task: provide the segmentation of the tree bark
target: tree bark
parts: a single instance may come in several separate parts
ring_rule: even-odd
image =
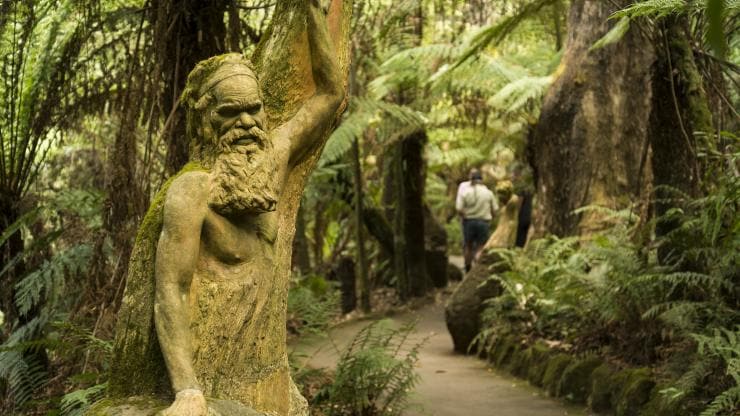
[[[434,287],[439,288],[447,287],[448,278],[447,233],[445,229],[436,219],[427,204],[424,204],[424,208],[425,248],[425,256],[427,272],[431,283]]]
[[[362,187],[362,174],[360,160],[359,140],[355,138],[353,144],[352,158],[354,177],[354,196],[353,201],[355,221],[357,260],[357,284],[360,306],[363,312],[368,313],[371,311],[370,297],[370,286],[367,259],[365,247],[365,241],[363,221],[363,202],[364,197]]]
[[[659,219],[671,208],[679,206],[682,195],[694,198],[700,194],[700,167],[697,158],[697,147],[707,150],[710,146],[709,141],[698,147],[696,132],[703,132],[711,134],[713,130],[711,114],[708,107],[708,102],[696,64],[687,33],[688,23],[685,18],[668,17],[662,23],[656,34],[657,58],[653,68],[653,88],[652,111],[650,115],[650,133],[652,152],[652,164],[655,190],[655,214]],[[660,220],[656,224],[656,236],[664,236],[679,226],[678,221]],[[664,243],[659,249],[658,254],[661,261],[667,261],[669,257],[679,253],[672,253],[676,247]]]
[[[545,97],[539,121],[530,134],[528,146],[531,153],[536,186],[537,215],[534,222],[535,234],[539,236],[550,232],[557,235],[588,234],[604,227],[603,216],[591,210],[577,216],[573,211],[588,205],[597,205],[615,209],[629,207],[632,200],[637,200],[647,178],[645,174],[639,175],[647,149],[647,131],[651,100],[650,87],[650,66],[654,59],[654,52],[649,42],[634,26],[620,42],[589,52],[590,47],[609,30],[613,21],[607,18],[620,7],[627,5],[629,1],[574,0],[571,5],[566,49],[557,78]]]
[[[401,300],[423,296],[431,286],[427,269],[425,250],[426,245],[424,219],[425,215],[423,198],[424,190],[425,166],[422,154],[427,134],[421,130],[404,138],[389,150],[390,166],[386,179],[386,186],[391,186],[391,193],[394,243],[393,248],[394,271],[397,283],[398,294]]]
[[[311,268],[308,243],[306,233],[305,209],[301,203],[296,220],[296,230],[293,242],[293,249],[291,266],[293,270],[297,270],[304,275],[310,272]]]
[[[151,23],[154,28],[153,34],[155,45],[154,49],[157,59],[157,72],[165,87],[161,96],[162,100],[161,105],[163,115],[167,118],[165,129],[162,134],[168,148],[165,168],[170,175],[178,172],[188,161],[189,144],[185,139],[185,112],[178,101],[186,82],[188,73],[202,60],[228,51],[229,47],[226,43],[227,30],[224,17],[230,2],[219,0],[155,0],[152,7],[155,12],[151,14]]]

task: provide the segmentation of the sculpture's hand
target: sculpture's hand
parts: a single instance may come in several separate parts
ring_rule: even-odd
[[[201,391],[194,389],[186,389],[177,393],[174,401],[171,406],[157,414],[157,416],[207,416],[208,410],[206,400]]]

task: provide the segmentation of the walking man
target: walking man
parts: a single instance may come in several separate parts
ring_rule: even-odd
[[[491,221],[498,209],[498,205],[495,195],[482,182],[481,172],[477,169],[471,169],[470,174],[470,181],[461,183],[456,200],[456,210],[462,218],[465,268],[466,273],[470,270],[473,261],[489,238]]]

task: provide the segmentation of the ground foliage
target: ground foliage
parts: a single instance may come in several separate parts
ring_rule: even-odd
[[[560,239],[553,237],[533,241],[524,249],[498,250],[500,261],[508,271],[490,277],[504,288],[502,296],[489,300],[484,316],[489,324],[475,341],[483,349],[497,338],[514,335],[530,342],[545,340],[558,347],[576,353],[597,352],[620,364],[651,365],[673,386],[663,392],[672,399],[689,396],[694,400],[707,400],[702,415],[728,414],[739,405],[740,321],[740,220],[737,203],[740,198],[740,177],[729,172],[718,177],[711,195],[694,200],[675,192],[675,209],[656,221],[679,221],[680,226],[671,233],[647,242],[635,242],[638,224],[630,212],[610,212],[615,225],[604,232],[584,239],[573,237]],[[666,243],[673,249],[668,263],[658,264],[657,250]],[[736,151],[719,162],[726,168],[736,168],[740,154]]]
[[[385,320],[380,320],[370,324],[357,333],[350,343],[341,351],[337,365],[331,376],[331,382],[321,387],[310,400],[312,405],[319,414],[330,416],[340,416],[361,415],[365,416],[386,415],[401,415],[409,406],[408,399],[419,378],[415,372],[414,367],[418,359],[418,353],[424,342],[410,339],[414,326],[413,322],[395,329]]]

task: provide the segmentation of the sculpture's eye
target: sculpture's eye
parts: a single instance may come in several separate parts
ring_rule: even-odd
[[[219,116],[226,118],[232,118],[238,116],[241,110],[237,107],[227,106],[223,106],[219,108],[217,112]]]
[[[260,102],[255,102],[257,103],[250,104],[247,109],[247,112],[252,115],[259,113],[262,108],[262,103]]]

